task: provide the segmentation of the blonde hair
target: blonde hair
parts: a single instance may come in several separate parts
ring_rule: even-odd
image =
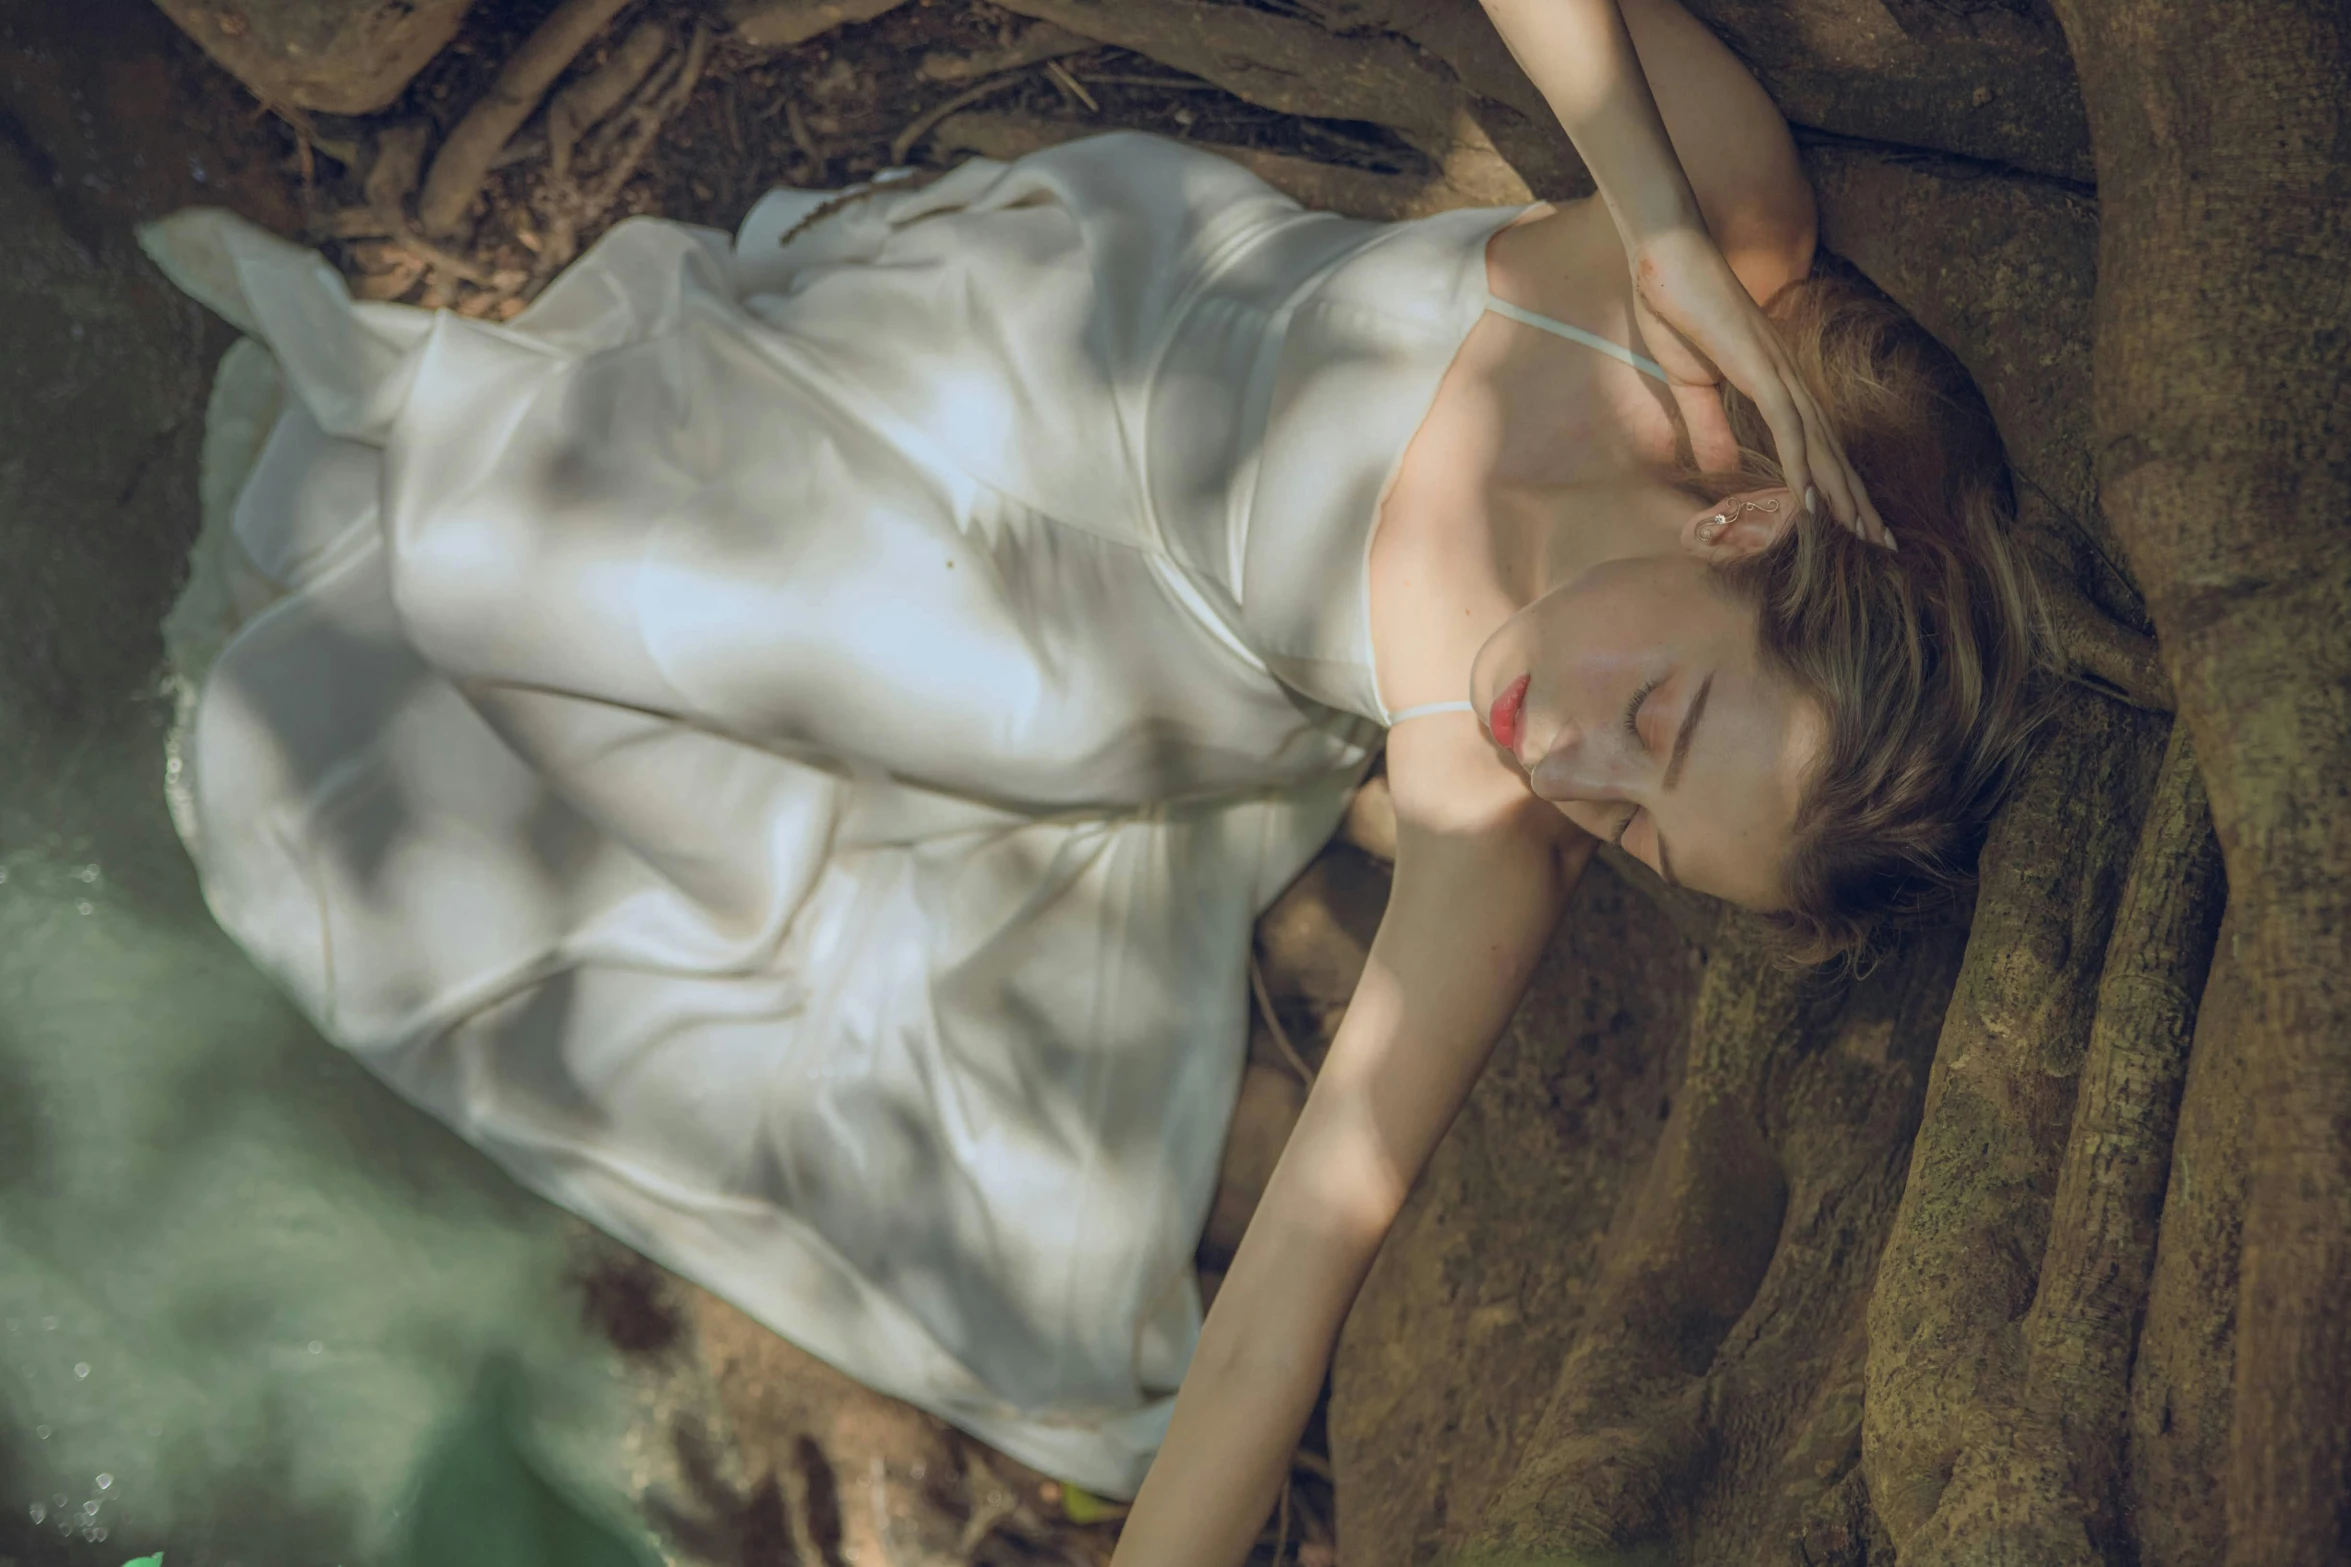
[[[1931,918],[1971,881],[1984,832],[2045,714],[2046,610],[2010,531],[2012,510],[2004,451],[1987,409],[1966,373],[1926,332],[1857,276],[1826,265],[1779,293],[1766,308],[1899,547],[1895,552],[1865,541],[1829,517],[1804,513],[1766,550],[1714,566],[1716,585],[1756,611],[1763,668],[1821,707],[1826,719],[1824,746],[1800,793],[1782,879],[1786,907],[1764,915],[1791,961],[1857,960],[1880,934]],[[1726,387],[1725,401],[1742,454],[1735,470],[1707,473],[1686,460],[1678,480],[1705,502],[1783,482],[1764,419],[1749,399]]]

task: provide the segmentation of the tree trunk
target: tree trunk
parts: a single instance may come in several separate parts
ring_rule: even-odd
[[[2233,923],[2251,1002],[2242,1038],[2251,1111],[2227,1493],[2230,1567],[2279,1567],[2351,1560],[2351,1112],[2351,642],[2351,91],[2351,13],[2337,0],[2218,5],[2207,0],[2056,0],[2084,83],[2102,205],[2094,400],[2099,489],[2156,625],[2161,653],[2205,779],[2234,898]]]

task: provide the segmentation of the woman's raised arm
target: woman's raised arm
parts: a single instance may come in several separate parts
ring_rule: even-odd
[[[1463,1102],[1512,1012],[1591,849],[1588,837],[1562,849],[1561,820],[1512,781],[1519,800],[1487,830],[1436,831],[1414,822],[1400,789],[1398,858],[1391,897],[1361,981],[1205,1323],[1166,1438],[1122,1532],[1113,1567],[1239,1567],[1263,1525],[1320,1388],[1340,1326],[1405,1195]]]
[[[1636,314],[1650,350],[1665,371],[1702,464],[1731,468],[1736,448],[1714,386],[1726,379],[1753,399],[1767,420],[1791,488],[1818,487],[1835,516],[1881,542],[1887,537],[1862,485],[1726,251],[1736,255],[1760,293],[1768,294],[1809,261],[1813,207],[1782,118],[1736,58],[1672,0],[1483,0],[1488,14],[1523,71],[1546,99],[1591,171],[1632,267]]]

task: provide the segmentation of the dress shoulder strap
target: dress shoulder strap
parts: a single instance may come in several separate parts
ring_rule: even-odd
[[[1447,712],[1475,712],[1473,704],[1465,700],[1456,700],[1414,705],[1391,713],[1388,720],[1390,726],[1412,719]]]
[[[1496,296],[1489,291],[1485,300],[1485,308],[1508,318],[1592,348],[1661,381],[1667,379],[1661,366],[1654,361],[1608,339],[1526,309]]]

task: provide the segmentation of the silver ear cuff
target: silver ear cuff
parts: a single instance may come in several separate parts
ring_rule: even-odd
[[[1742,500],[1733,508],[1727,508],[1702,522],[1696,532],[1700,542],[1711,543],[1735,520],[1751,509],[1769,514],[1777,514],[1780,503],[1775,499],[1761,500]]]

